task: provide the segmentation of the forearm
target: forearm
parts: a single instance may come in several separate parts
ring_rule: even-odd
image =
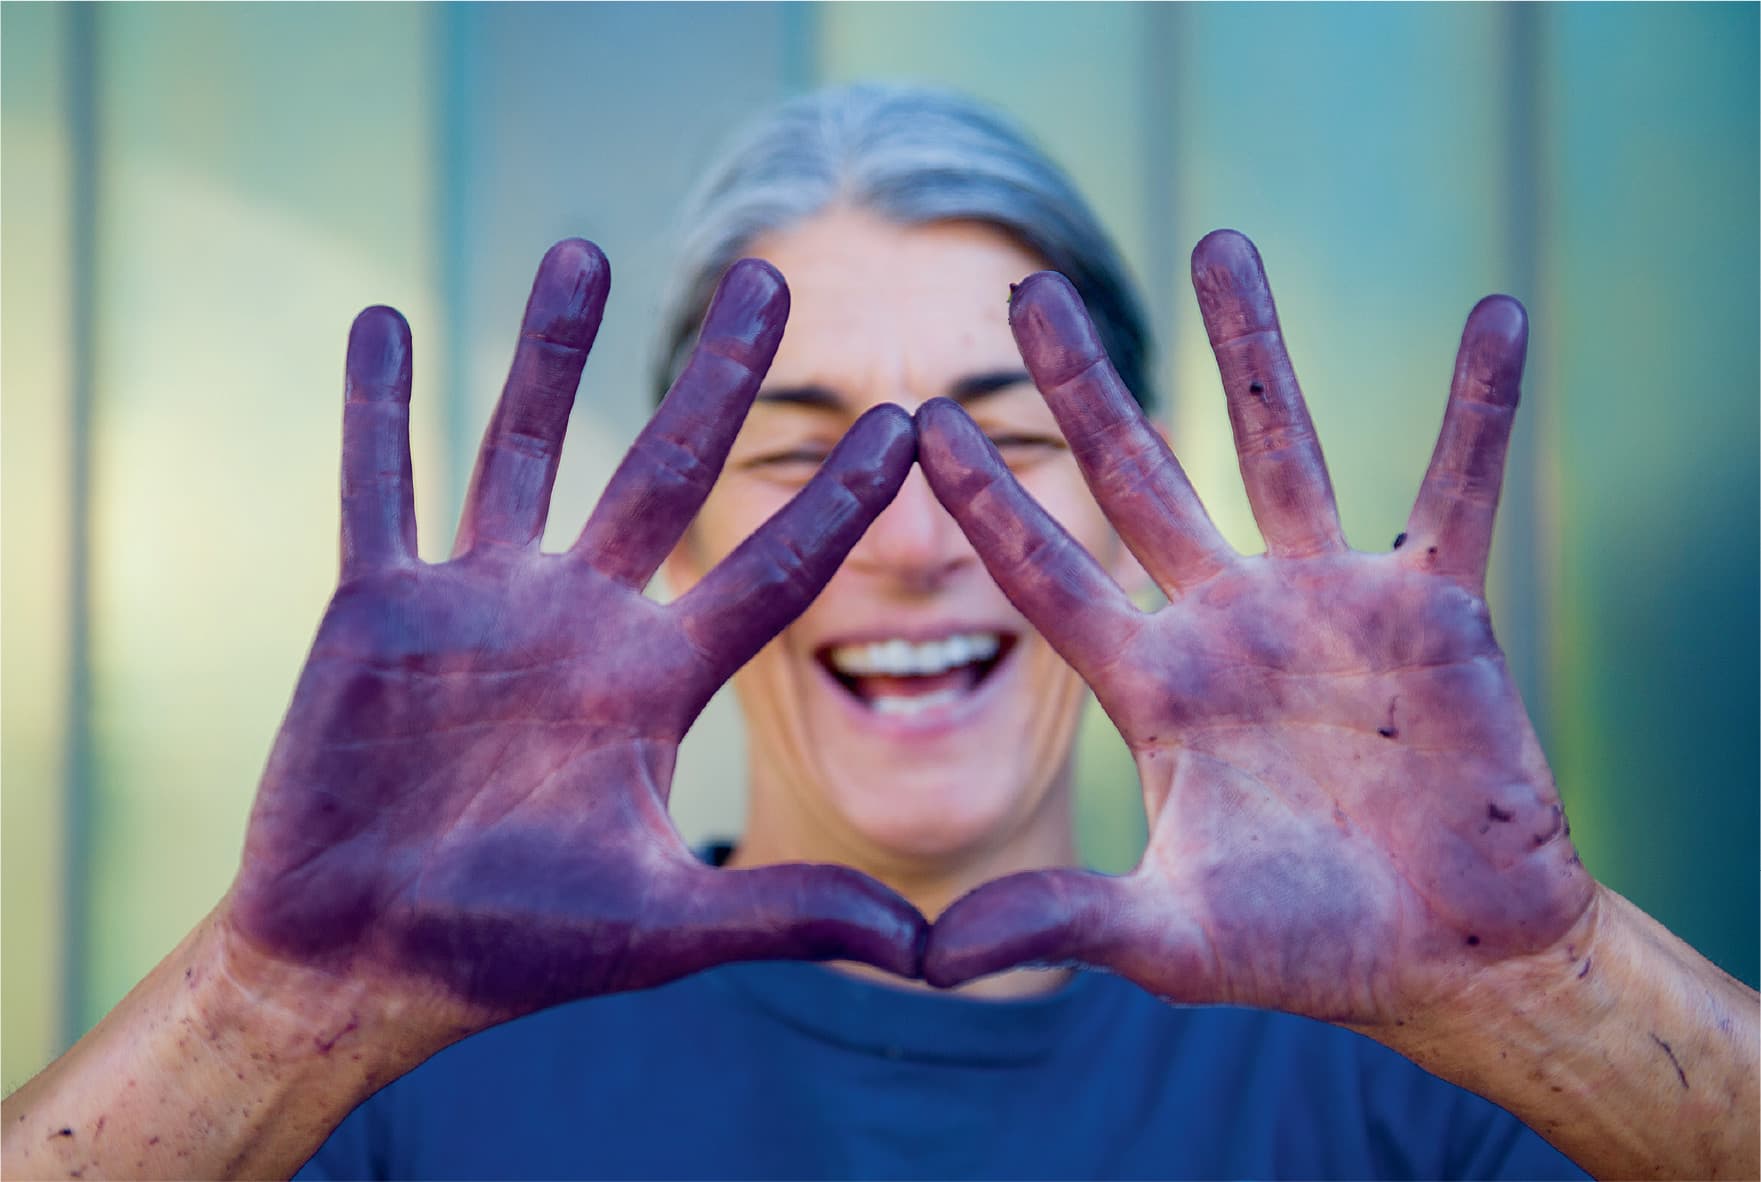
[[[1512,1111],[1596,1177],[1713,1179],[1760,1177],[1758,1076],[1761,1072],[1761,1000],[1619,895],[1602,887],[1585,919],[1554,951],[1499,970],[1434,1018],[1368,1032],[1437,1074],[1487,1097]]]
[[[384,1016],[362,1004],[371,1000],[361,983],[267,964],[240,947],[211,915],[77,1045],[4,1102],[3,1174],[11,1178],[288,1176],[301,1165],[350,1110],[381,1084],[424,1056],[384,1043]]]

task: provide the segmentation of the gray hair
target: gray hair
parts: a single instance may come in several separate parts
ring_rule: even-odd
[[[1142,406],[1153,407],[1151,341],[1139,297],[1113,244],[1070,180],[1026,134],[994,111],[956,92],[915,85],[865,83],[811,93],[787,102],[734,139],[686,203],[673,281],[663,305],[656,397],[661,396],[682,367],[712,293],[723,272],[761,235],[787,229],[842,201],[906,225],[946,220],[973,220],[999,227],[1070,280],[1084,300],[1114,367]]]

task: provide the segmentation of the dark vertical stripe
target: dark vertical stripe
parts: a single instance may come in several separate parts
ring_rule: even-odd
[[[1147,288],[1151,334],[1160,347],[1159,359],[1152,370],[1165,417],[1175,370],[1172,362],[1175,304],[1182,264],[1182,245],[1176,241],[1175,110],[1177,104],[1175,77],[1182,33],[1181,7],[1173,4],[1147,4],[1138,8],[1143,23],[1140,116],[1144,169],[1146,224],[1143,228],[1147,257],[1134,262]]]
[[[95,753],[93,749],[91,626],[91,430],[94,399],[94,332],[97,236],[98,134],[96,63],[101,9],[95,5],[67,5],[67,103],[70,146],[70,355],[68,528],[68,658],[63,801],[63,926],[60,952],[62,991],[59,1025],[63,1044],[70,1044],[84,1032],[90,991],[88,947],[90,925],[91,817],[95,776]]]
[[[474,454],[468,386],[470,365],[467,294],[469,280],[468,219],[471,135],[470,104],[473,79],[471,37],[474,5],[448,3],[432,7],[435,75],[440,92],[434,105],[434,156],[438,197],[436,208],[441,318],[436,354],[444,357],[444,387],[441,393],[441,434],[444,466],[441,495],[432,502],[444,508],[442,519],[423,524],[424,535],[437,530],[436,538],[448,538],[460,512]],[[438,549],[444,553],[451,545],[440,542]]]
[[[1549,453],[1547,424],[1558,420],[1549,407],[1548,362],[1543,343],[1559,339],[1544,321],[1549,310],[1538,260],[1541,191],[1538,183],[1543,114],[1541,107],[1543,13],[1540,7],[1521,2],[1501,5],[1505,63],[1504,160],[1507,239],[1502,264],[1507,289],[1523,300],[1531,312],[1531,350],[1525,374],[1525,412],[1512,438],[1498,524],[1499,596],[1494,609],[1501,643],[1544,745],[1551,735],[1551,709],[1546,628],[1551,602],[1550,556],[1544,549],[1551,509],[1540,469]]]

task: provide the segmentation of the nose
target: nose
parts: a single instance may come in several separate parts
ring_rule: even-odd
[[[914,594],[930,594],[942,588],[947,582],[978,561],[962,531],[934,495],[921,468],[914,466],[891,504],[879,516],[847,558],[846,566],[870,578],[891,582],[897,589]]]

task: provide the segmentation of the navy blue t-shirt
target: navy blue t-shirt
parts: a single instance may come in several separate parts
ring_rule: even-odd
[[[731,965],[656,989],[570,1004],[504,1025],[455,1045],[374,1096],[342,1125],[299,1176],[305,1178],[1375,1178],[1583,1178],[1571,1163],[1508,1113],[1350,1032],[1301,1018],[1245,1009],[1172,1007],[1109,974],[1081,973],[1056,992],[1024,1000],[986,1001],[887,986],[809,963]]]

